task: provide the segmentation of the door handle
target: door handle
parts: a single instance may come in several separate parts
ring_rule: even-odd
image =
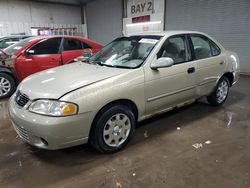
[[[188,74],[194,73],[195,71],[195,67],[190,67],[192,68],[188,68],[187,73],[188,71]]]

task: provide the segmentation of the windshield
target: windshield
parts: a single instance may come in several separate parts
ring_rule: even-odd
[[[10,46],[4,50],[8,55],[12,55],[18,50],[22,48],[26,45],[28,44],[31,39],[32,38],[29,38],[22,40],[19,42],[15,44]]]
[[[144,61],[148,56],[153,48],[162,36],[132,36],[130,37],[122,37],[115,40],[103,48],[98,52],[91,57],[89,58],[87,62],[91,64],[98,64],[104,66],[116,67],[121,68],[136,68],[142,65]]]

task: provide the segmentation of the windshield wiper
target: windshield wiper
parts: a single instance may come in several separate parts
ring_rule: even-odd
[[[105,64],[101,61],[94,61],[92,62],[91,63],[91,64],[96,65],[105,66],[110,67],[114,67],[112,65],[106,64]]]
[[[122,68],[129,69],[133,69],[133,67],[129,67],[120,65],[114,65],[106,64],[101,61],[94,61],[90,63],[90,64],[103,66],[115,68]]]
[[[106,66],[110,66],[103,63],[101,62],[103,61],[94,61],[92,62],[91,63],[91,64],[95,65]],[[89,61],[89,63],[90,63],[90,62]]]
[[[132,69],[134,68],[132,67],[125,66],[119,65],[115,65],[111,67],[119,68]]]

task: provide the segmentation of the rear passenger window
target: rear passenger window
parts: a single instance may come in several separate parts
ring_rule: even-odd
[[[211,41],[210,42],[211,49],[212,51],[212,55],[215,56],[219,55],[220,53],[220,49],[216,44]]]
[[[173,59],[174,60],[174,64],[177,64],[191,60],[190,59],[190,57],[188,51],[186,40],[184,36],[175,36],[166,40],[158,54],[158,58],[161,57],[168,57]]]
[[[195,58],[196,60],[210,57],[212,56],[209,42],[206,37],[200,36],[191,36],[192,44],[193,42],[194,52]]]
[[[206,37],[201,35],[193,35],[195,36],[191,36],[191,38],[194,48],[194,52],[195,58],[196,60],[219,55],[220,53],[221,52],[219,47],[212,41]]]
[[[81,41],[77,39],[69,38],[64,38],[64,42],[63,47],[64,47],[64,51],[77,50],[83,49],[83,46]]]

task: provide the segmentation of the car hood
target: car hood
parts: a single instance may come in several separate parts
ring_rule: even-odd
[[[29,96],[30,99],[32,100],[41,98],[58,99],[63,95],[69,92],[88,85],[104,80],[129,71],[129,69],[123,69],[108,67],[77,62],[59,67],[40,72],[28,77],[19,85],[18,89],[23,93]]]

